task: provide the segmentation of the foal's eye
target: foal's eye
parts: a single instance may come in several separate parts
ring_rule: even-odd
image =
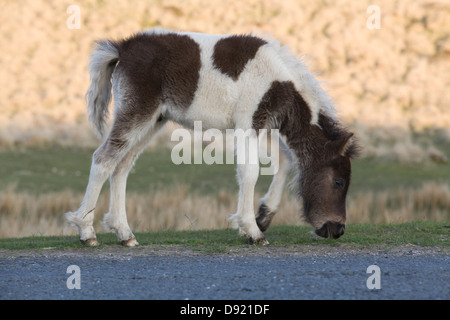
[[[340,189],[344,187],[344,180],[342,179],[334,179],[334,187]]]

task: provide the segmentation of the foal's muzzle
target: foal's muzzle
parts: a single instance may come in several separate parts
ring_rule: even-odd
[[[321,228],[315,230],[315,233],[320,236],[326,238],[331,238],[336,239],[343,235],[345,230],[345,224],[327,221]]]

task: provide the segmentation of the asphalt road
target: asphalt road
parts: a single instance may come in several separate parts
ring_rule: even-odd
[[[149,247],[134,251],[120,247],[110,252],[86,251],[42,251],[38,253],[21,253],[10,254],[6,251],[0,252],[0,299],[169,299],[193,300],[228,299],[287,300],[315,299],[450,299],[450,270],[449,255],[447,249],[421,250],[406,248],[399,250],[350,250],[343,248],[312,248],[298,252],[294,249],[282,250],[276,248],[251,250],[224,254],[209,254],[184,251],[182,247],[166,251],[159,248],[156,254]],[[369,289],[366,282],[370,276],[372,284],[380,283],[381,289]],[[366,273],[371,264],[379,267],[379,278],[375,279],[377,272]],[[73,265],[77,266],[75,271],[67,268]],[[80,289],[67,288],[79,285]]]

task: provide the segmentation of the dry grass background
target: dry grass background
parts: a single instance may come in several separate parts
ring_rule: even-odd
[[[171,230],[192,230],[226,228],[231,227],[227,219],[236,210],[237,196],[234,192],[222,190],[218,195],[193,195],[187,187],[180,186],[173,192],[159,191],[148,194],[131,193],[127,195],[128,222],[134,232],[141,232]],[[448,208],[450,208],[450,186],[446,184],[428,183],[417,189],[399,189],[375,193],[371,192],[359,193],[351,195],[347,211],[347,219],[353,223],[398,223],[421,220],[438,221],[448,221]],[[63,213],[77,208],[82,199],[82,195],[70,191],[54,192],[46,194],[36,195],[24,192],[17,192],[11,187],[0,195],[0,238],[17,237],[36,235],[74,235],[77,231],[65,222]],[[272,225],[300,225],[305,224],[300,216],[301,208],[300,202],[285,193],[279,211],[273,221]],[[96,207],[96,218],[94,226],[99,233],[104,231],[100,224],[104,213],[108,212],[109,196],[103,192]],[[263,196],[257,193],[257,198]],[[259,203],[255,201],[255,208]]]
[[[253,32],[279,39],[297,55],[306,54],[310,69],[316,72],[335,102],[342,120],[356,132],[364,146],[364,155],[388,158],[406,162],[433,159],[446,162],[445,154],[430,141],[419,143],[415,138],[417,133],[439,131],[441,139],[450,142],[450,1],[440,0],[360,0],[314,1],[278,0],[220,0],[165,1],[123,0],[108,1],[80,0],[2,0],[0,14],[0,148],[9,148],[19,145],[40,145],[48,143],[95,146],[99,143],[89,129],[85,109],[84,95],[89,81],[87,66],[92,43],[96,39],[125,37],[142,29],[160,27],[176,30],[224,34]],[[217,196],[191,196],[181,187],[175,194],[129,195],[130,224],[137,231],[168,228],[178,229],[223,227],[227,225],[226,219],[235,209],[235,195],[224,192]],[[18,192],[12,187],[0,194],[0,237],[46,234],[72,234],[73,230],[64,225],[62,213],[77,208],[82,196],[69,191],[37,195]],[[350,203],[348,216],[352,222],[394,222],[418,219],[424,210],[437,220],[448,218],[450,192],[448,185],[431,183],[416,189],[357,194]],[[276,223],[298,224],[298,202],[286,197]],[[366,26],[368,5],[377,4],[381,11],[381,29],[370,30]],[[73,3],[81,8],[81,28],[73,30],[65,26],[69,15],[66,10]],[[99,214],[107,211],[108,199],[103,194],[98,207]],[[214,215],[203,216],[202,211],[216,211]]]

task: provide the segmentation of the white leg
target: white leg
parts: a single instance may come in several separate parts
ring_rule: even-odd
[[[159,130],[165,123],[166,121],[156,123],[154,128],[150,129],[148,134],[128,152],[117,166],[110,178],[110,187],[111,191],[109,212],[104,217],[102,224],[107,230],[113,230],[116,234],[120,243],[127,246],[132,246],[139,245],[128,224],[126,212],[126,184],[128,175],[136,160],[140,154]]]
[[[253,132],[248,138],[246,147],[237,145],[237,157],[238,161],[237,168],[237,173],[239,185],[239,196],[237,212],[229,218],[233,221],[233,226],[239,228],[240,234],[248,237],[250,241],[262,244],[269,244],[258,227],[255,220],[254,203],[254,190],[259,174],[258,141],[256,134]],[[243,163],[239,163],[239,159],[244,160]]]
[[[109,212],[105,214],[102,224],[106,230],[110,230],[115,232],[119,241],[123,244],[129,246],[133,246],[138,244],[128,224],[125,205],[126,191],[126,184],[129,171],[132,167],[140,152],[135,152],[136,147],[128,153],[117,166],[110,178],[110,205]]]
[[[94,220],[95,208],[100,192],[105,181],[116,169],[118,165],[122,160],[135,146],[140,144],[142,140],[149,132],[157,120],[157,116],[154,116],[152,120],[147,124],[135,125],[126,118],[117,117],[112,127],[110,134],[106,140],[94,153],[91,168],[89,180],[85,195],[79,209],[75,212],[70,212],[66,213],[66,220],[78,229],[81,241],[89,245],[97,245],[97,240],[93,225]],[[124,173],[127,167],[131,167],[134,160],[133,158],[124,161],[124,169],[119,168],[117,173],[118,181],[114,181],[114,187],[112,187],[113,195],[119,194],[124,197],[126,177]],[[117,205],[118,209],[122,207],[122,205]],[[124,200],[122,201],[124,207]]]
[[[111,148],[108,140],[94,152],[90,173],[89,181],[84,198],[79,208],[76,212],[67,212],[66,217],[67,221],[76,227],[80,235],[80,240],[89,245],[97,245],[96,235],[94,229],[93,224],[96,204],[103,185],[107,178],[114,169],[117,163],[123,155],[119,150],[114,157],[109,156],[111,153]]]
[[[280,152],[271,155],[273,163],[278,164],[278,169],[274,175],[268,191],[262,199],[260,199],[260,205],[256,219],[259,229],[264,232],[269,226],[279,206],[286,181],[292,167],[293,157],[292,153],[284,142],[280,136],[279,140]]]

